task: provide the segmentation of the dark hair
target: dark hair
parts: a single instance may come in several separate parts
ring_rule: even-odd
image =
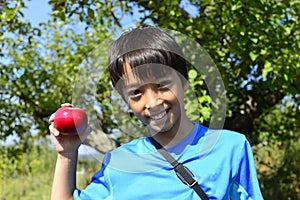
[[[113,42],[109,51],[108,57],[109,57],[108,63],[109,67],[108,68],[111,78],[114,87],[119,80],[126,72],[124,68],[125,61],[129,64],[131,68],[134,68],[141,65],[153,63],[165,65],[178,71],[186,80],[188,76],[187,73],[187,63],[184,57],[181,49],[174,39],[174,38],[160,28],[152,27],[148,27],[144,28],[137,28],[123,34],[117,40]]]

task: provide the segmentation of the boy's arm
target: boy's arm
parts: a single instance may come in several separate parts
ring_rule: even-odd
[[[238,174],[236,180],[234,184],[232,184],[231,191],[231,199],[236,200],[236,199],[240,200],[243,199],[263,200],[263,197],[260,188],[257,176],[255,164],[252,150],[250,145],[248,141],[246,139],[245,141],[242,150],[238,155],[240,155],[240,158],[238,164]]]
[[[78,151],[75,152],[66,154],[58,154],[55,171],[54,176],[53,184],[52,186],[51,199],[54,200],[62,199],[65,200],[73,199],[73,191],[75,190],[76,186],[76,168],[78,155]]]
[[[79,147],[86,138],[88,134],[93,130],[88,124],[83,132],[73,135],[65,135],[60,133],[55,127],[53,122],[54,120],[54,114],[52,114],[49,120],[51,124],[49,128],[51,134],[52,142],[58,154],[54,175],[53,186],[52,184],[51,200],[64,200],[73,199],[73,192],[76,188],[76,170],[78,155],[78,151]],[[71,106],[71,104],[64,104],[61,106]]]

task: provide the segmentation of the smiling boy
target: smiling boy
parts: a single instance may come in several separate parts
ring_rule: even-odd
[[[187,117],[184,110],[184,89],[188,84],[186,80],[180,79],[180,75],[172,68],[165,66],[151,63],[151,68],[147,68],[148,65],[144,66],[143,65],[132,69],[129,63],[125,62],[124,69],[125,67],[126,74],[122,81],[122,85],[124,86],[123,93],[128,104],[135,116],[148,127],[152,136],[164,146],[167,147],[177,143],[191,131],[194,125]],[[147,71],[149,73],[142,81],[138,76],[139,72],[134,71]],[[164,72],[161,71],[163,67]]]
[[[58,156],[53,185],[52,199],[156,199],[199,199],[197,192],[180,181],[177,176],[172,165],[158,152],[156,142],[160,145],[177,161],[187,167],[194,174],[193,188],[195,183],[200,186],[209,199],[263,199],[259,187],[251,148],[245,137],[241,134],[226,130],[212,130],[192,121],[187,117],[184,107],[184,91],[188,88],[187,64],[179,47],[173,38],[163,30],[151,27],[135,29],[124,34],[113,43],[109,52],[109,70],[113,85],[126,102],[134,114],[149,130],[151,137],[142,137],[134,140],[106,154],[101,168],[93,177],[89,186],[83,190],[76,189],[76,172],[77,152],[81,142],[80,138],[84,138],[89,132],[89,127],[79,135],[70,137],[60,134],[52,124],[50,129],[55,147],[58,152]],[[201,151],[210,138],[214,138],[214,142],[205,154]]]

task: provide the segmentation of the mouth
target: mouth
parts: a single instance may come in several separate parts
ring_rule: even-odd
[[[150,119],[155,120],[159,120],[166,116],[166,112],[164,112],[159,114],[153,115],[152,116],[151,114]]]
[[[163,112],[156,113],[152,114],[149,115],[151,116],[148,116],[150,119],[156,121],[164,119],[166,117],[170,110],[170,108],[169,108],[165,110],[163,110]]]

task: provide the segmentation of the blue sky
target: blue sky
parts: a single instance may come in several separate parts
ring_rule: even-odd
[[[24,4],[28,7],[27,8],[23,10],[23,12],[25,19],[30,21],[33,26],[38,26],[40,22],[46,22],[51,16],[51,6],[49,5],[47,0],[30,0],[32,1],[26,0]],[[125,16],[122,21],[122,24],[126,27],[130,27],[134,21],[133,18]],[[139,13],[137,12],[136,12],[137,14]],[[137,17],[137,15],[134,16]]]
[[[39,26],[37,25],[41,22],[45,22],[50,18],[51,8],[49,5],[47,0],[32,0],[30,1],[26,0],[25,3],[25,4],[27,7],[28,8],[23,10],[23,11],[25,18],[29,20],[32,24],[34,26]]]

